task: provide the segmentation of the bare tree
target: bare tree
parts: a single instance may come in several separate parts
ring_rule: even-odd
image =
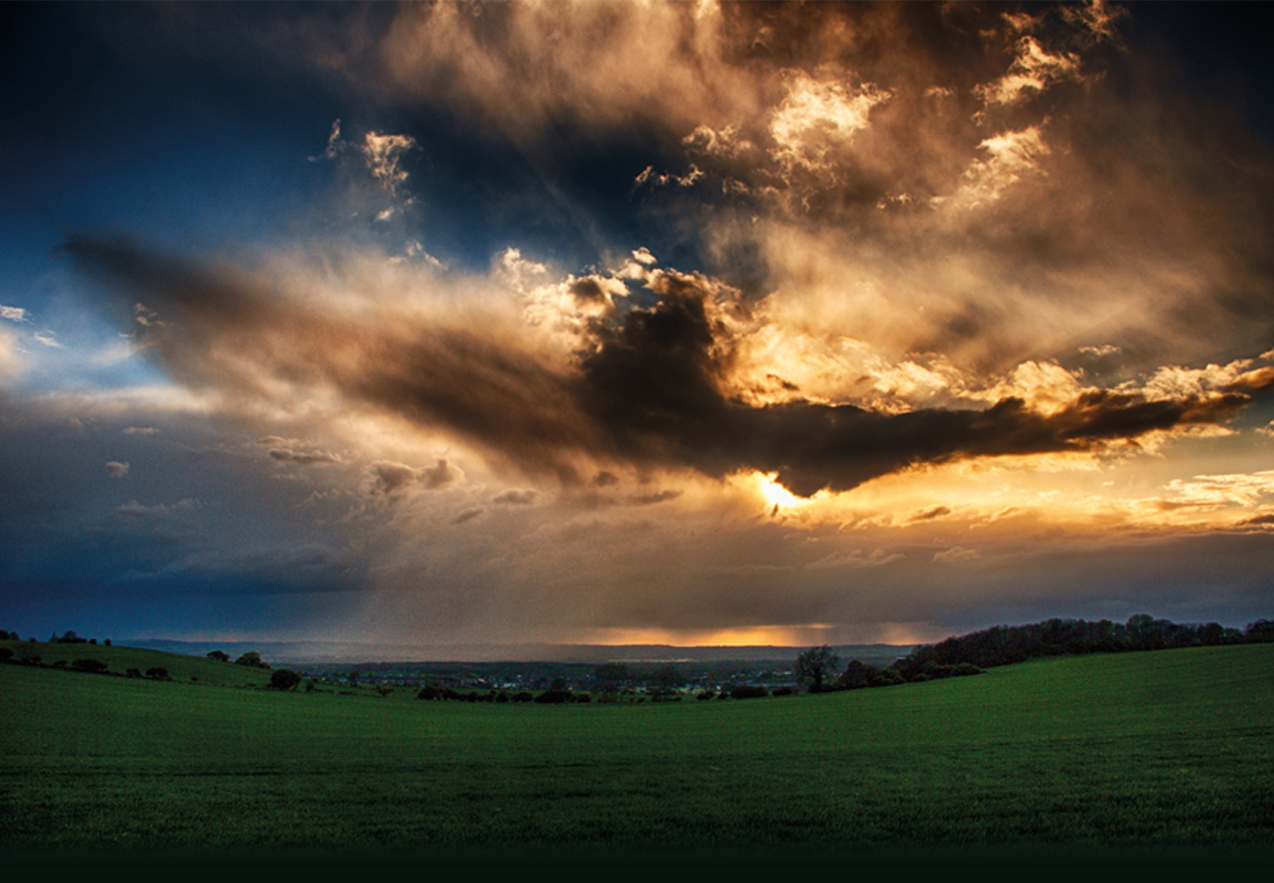
[[[828,644],[806,650],[797,657],[795,670],[799,683],[808,684],[809,693],[817,693],[823,691],[825,678],[835,670],[839,664],[839,657]]]

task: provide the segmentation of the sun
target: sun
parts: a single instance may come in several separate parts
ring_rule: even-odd
[[[806,502],[793,494],[776,481],[777,473],[764,474],[756,472],[755,477],[758,489],[766,504],[771,507],[775,506],[786,508]]]

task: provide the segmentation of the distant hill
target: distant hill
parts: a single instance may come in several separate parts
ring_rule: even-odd
[[[728,661],[790,663],[807,647],[765,646],[701,646],[687,647],[652,644],[630,645],[544,644],[535,643],[517,644],[414,645],[341,642],[193,642],[157,639],[127,640],[127,645],[189,656],[202,656],[219,649],[234,657],[249,651],[257,651],[270,664],[354,664],[366,662],[568,662],[594,665],[609,662],[647,665],[676,662],[724,662]],[[853,659],[876,666],[886,666],[911,652],[914,645],[864,644],[860,645],[838,645],[833,648],[845,663]]]

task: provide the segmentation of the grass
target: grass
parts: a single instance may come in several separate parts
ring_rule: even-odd
[[[5,750],[0,760],[0,846],[12,850],[413,850],[428,853],[501,849],[550,855],[615,851],[745,849],[783,856],[923,848],[948,851],[1085,850],[1250,850],[1268,857],[1274,835],[1274,644],[1057,659],[992,670],[982,676],[823,696],[645,705],[539,706],[406,701],[404,692],[389,698],[211,688],[200,683],[133,680],[10,665],[0,667]]]
[[[269,683],[270,671],[215,661],[201,657],[182,656],[153,650],[113,646],[82,644],[60,644],[48,642],[0,641],[0,646],[14,651],[14,661],[20,661],[31,656],[38,656],[42,665],[52,665],[60,661],[69,665],[79,659],[96,659],[106,664],[109,673],[124,674],[131,668],[144,674],[149,668],[165,667],[174,681],[191,681],[209,686],[233,686],[264,685]]]

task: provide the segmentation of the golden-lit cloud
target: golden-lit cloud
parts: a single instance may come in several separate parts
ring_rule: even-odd
[[[888,392],[900,407],[880,409],[858,404],[856,396],[814,401],[795,395],[774,404],[735,398],[737,353],[752,321],[738,291],[701,274],[685,274],[639,262],[627,272],[655,303],[616,305],[634,296],[622,279],[599,274],[531,287],[547,270],[508,252],[496,275],[507,285],[504,308],[454,310],[445,292],[431,298],[416,290],[409,305],[395,290],[370,289],[355,303],[319,303],[311,289],[302,300],[295,282],[153,256],[125,246],[79,241],[67,246],[88,269],[98,271],[147,305],[136,328],[138,344],[153,351],[173,375],[195,387],[216,390],[239,416],[344,423],[348,411],[466,444],[498,466],[506,464],[529,476],[552,476],[568,487],[614,465],[637,470],[692,470],[714,479],[752,470],[771,474],[786,490],[806,498],[821,490],[844,491],[877,477],[920,465],[974,458],[1098,452],[1148,435],[1218,425],[1251,400],[1242,378],[1261,388],[1264,374],[1238,371],[1248,363],[1203,373],[1167,372],[1177,385],[1152,381],[1153,394],[1126,386],[1114,390],[1084,385],[1059,366],[1027,362],[996,384],[971,392],[961,380],[961,407],[911,406],[907,397],[930,399],[951,380],[908,361],[878,374],[868,393]],[[270,451],[275,460],[314,457],[280,445]],[[416,285],[448,287],[423,270]],[[510,313],[519,296],[526,305],[520,323]],[[382,476],[389,493],[403,483]]]

